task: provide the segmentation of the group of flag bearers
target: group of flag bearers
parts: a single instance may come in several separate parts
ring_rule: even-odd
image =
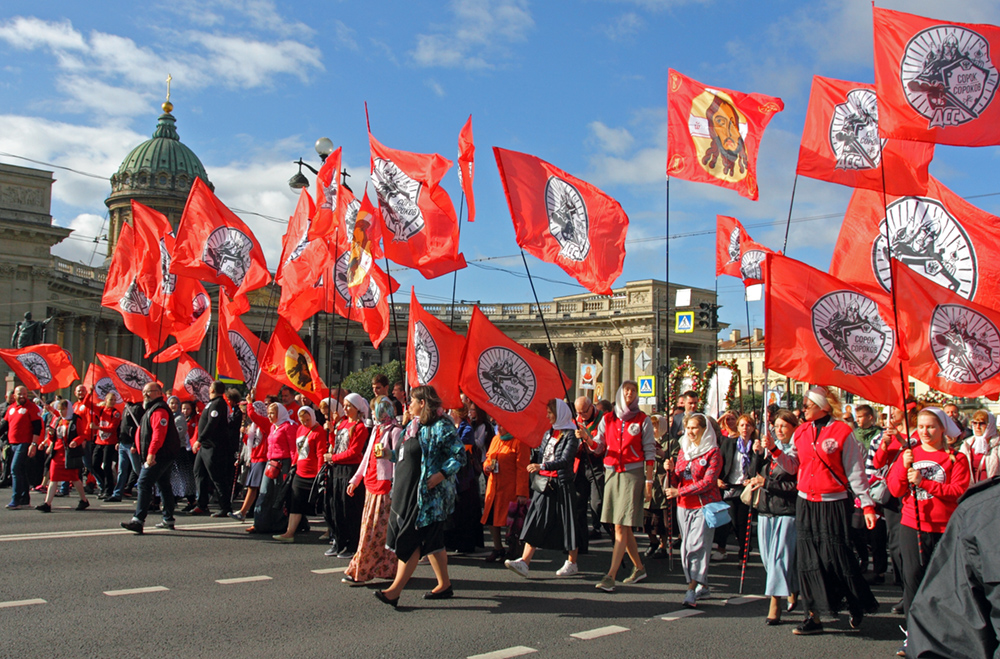
[[[814,78],[796,174],[855,187],[828,274],[754,242],[736,218],[718,216],[717,272],[765,285],[767,369],[798,380],[839,387],[877,403],[902,407],[909,374],[950,395],[969,397],[1000,393],[1000,303],[993,282],[999,274],[988,255],[1000,234],[1000,220],[962,200],[927,173],[936,143],[974,147],[1000,144],[1000,100],[995,98],[1000,27],[947,22],[873,7],[875,84]],[[262,250],[250,229],[197,178],[175,234],[164,216],[133,201],[132,222],[122,226],[101,304],[121,313],[128,329],[142,338],[153,362],[180,359],[174,393],[189,398],[203,395],[191,372],[204,370],[187,355],[201,347],[215,307],[220,323],[215,374],[254,383],[259,398],[287,385],[317,403],[329,394],[323,376],[296,331],[320,310],[360,321],[377,348],[394,322],[389,301],[398,286],[389,273],[389,260],[431,279],[466,267],[459,246],[459,217],[441,182],[452,162],[442,157],[401,151],[381,145],[369,132],[373,203],[366,188],[361,201],[341,179],[341,149],[328,156],[317,177],[314,197],[303,191],[289,223],[275,277],[282,291],[267,344],[239,319],[250,307],[248,294],[272,281]],[[547,430],[546,404],[567,395],[569,381],[556,366],[515,344],[475,308],[465,338],[422,310],[412,291],[406,359],[410,386],[433,385],[448,406],[463,393],[521,441],[537,447]],[[519,246],[545,262],[555,263],[595,294],[607,294],[623,267],[628,218],[614,198],[535,156],[493,147]],[[758,197],[756,154],[767,123],[784,108],[782,99],[706,86],[671,69],[668,78],[669,141],[666,176],[725,186],[754,201]],[[78,377],[63,349],[47,345],[0,353],[30,388],[44,392],[67,386]],[[123,400],[134,402],[153,374],[138,365],[102,355],[87,378],[110,378]],[[470,116],[459,135],[459,180],[473,221],[474,146]],[[922,448],[905,448],[903,461],[910,492],[929,492],[911,466]],[[920,530],[921,509],[912,508],[922,542],[939,521],[926,511],[927,534]],[[926,436],[951,436],[946,422]],[[214,306],[204,284],[220,287]],[[871,607],[859,599],[858,612]]]

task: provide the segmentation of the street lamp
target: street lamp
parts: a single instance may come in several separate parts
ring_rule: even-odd
[[[289,187],[295,190],[300,190],[309,186],[309,181],[306,176],[302,173],[302,167],[305,167],[315,175],[320,172],[312,166],[300,158],[292,163],[299,165],[298,172],[291,177],[288,182]],[[322,162],[326,161],[327,157],[333,153],[335,149],[332,140],[327,137],[321,137],[315,141],[314,148]],[[342,179],[344,187],[350,189],[346,182],[346,178],[349,176],[345,168],[342,172]]]

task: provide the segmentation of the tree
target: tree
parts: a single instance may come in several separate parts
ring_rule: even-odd
[[[375,364],[365,369],[352,373],[345,377],[341,387],[353,393],[357,393],[369,400],[373,397],[371,385],[373,378],[378,374],[384,374],[388,379],[391,387],[392,383],[403,380],[403,370],[399,360],[394,360],[385,364]]]

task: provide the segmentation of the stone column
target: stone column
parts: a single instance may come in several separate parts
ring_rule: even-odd
[[[77,317],[73,316],[68,316],[63,319],[64,331],[64,342],[62,347],[70,352],[74,366],[77,366],[80,357],[77,345],[77,339],[78,335],[77,328],[79,321]]]
[[[603,351],[602,369],[602,380],[604,387],[604,398],[613,399],[615,391],[613,375],[612,371],[611,342],[606,341],[601,343]]]
[[[379,349],[380,351],[380,358],[383,365],[388,363],[391,359],[391,351],[387,341],[383,341]]]
[[[617,387],[622,383],[620,362],[621,356],[621,343],[612,343],[610,355],[611,359],[612,381],[615,388],[611,391],[612,397],[616,391],[617,393]]]
[[[351,347],[351,365],[350,369],[352,373],[362,369],[362,352],[360,343],[356,342],[352,342]]]
[[[87,365],[95,361],[95,357],[97,342],[97,325],[96,318],[88,316],[85,320],[86,324],[84,338],[84,348],[81,363],[82,369],[78,371],[81,377],[85,376]]]
[[[575,367],[572,375],[575,385],[576,393],[577,397],[585,395],[585,390],[581,387],[580,372],[580,366],[584,361],[584,344],[580,342],[574,343],[576,360],[574,365]]]
[[[622,363],[623,369],[623,380],[635,380],[634,361],[635,354],[634,349],[634,342],[631,340],[625,340],[623,343],[623,359]]]

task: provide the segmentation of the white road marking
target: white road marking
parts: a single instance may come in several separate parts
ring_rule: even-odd
[[[59,531],[35,533],[0,535],[0,542],[59,539],[121,535],[132,535],[132,532],[122,528],[106,528],[102,529],[88,529],[72,531]],[[175,526],[179,530],[197,530],[217,528],[236,527],[242,526],[239,522],[232,521],[222,523],[188,524]],[[144,529],[146,534],[167,532],[165,530],[156,528],[151,524]]]
[[[571,637],[583,640],[590,640],[618,633],[629,631],[629,628],[619,626],[615,625],[611,625],[577,633],[571,634]]]
[[[668,621],[672,621],[688,617],[703,614],[704,610],[690,609],[683,609],[672,612],[660,617],[661,620]]]
[[[492,652],[469,656],[468,659],[507,659],[537,652],[536,649],[524,646],[515,646],[510,648],[499,650]]]
[[[10,608],[48,603],[43,599],[37,598],[35,599],[30,599],[14,601],[0,602],[0,608]]]
[[[259,575],[255,576],[223,579],[216,580],[216,583],[223,585],[227,585],[244,583],[257,582],[272,580],[272,577],[265,575]]]
[[[328,574],[341,573],[346,571],[347,566],[342,567],[334,568],[319,569],[311,570],[312,573],[317,574]]]
[[[748,596],[732,598],[726,601],[726,605],[740,605],[765,599],[767,598],[765,596],[755,595],[750,595]]]
[[[169,588],[162,586],[152,586],[150,587],[146,587],[108,591],[104,591],[104,594],[108,596],[119,596],[137,594],[142,594],[156,592],[168,591]]]

